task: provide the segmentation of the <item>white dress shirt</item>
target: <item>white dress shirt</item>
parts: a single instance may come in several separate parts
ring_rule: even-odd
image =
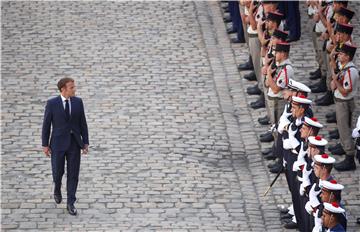
[[[66,104],[65,100],[68,100],[66,98],[61,95],[61,97],[64,109],[65,111]],[[71,103],[70,98],[68,99],[69,105],[69,112],[71,116]]]

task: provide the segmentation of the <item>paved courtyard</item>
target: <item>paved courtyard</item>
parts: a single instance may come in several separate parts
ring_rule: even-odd
[[[246,88],[253,84],[242,79],[235,65],[248,59],[246,45],[230,45],[219,2],[92,2],[79,1],[75,2],[1,2],[2,25],[1,112],[1,230],[34,231],[282,231],[277,205],[291,202],[283,176],[265,198],[261,196],[275,176],[268,172],[260,151],[270,145],[260,143],[258,136],[268,128],[258,125],[257,118],[264,114],[264,110],[253,110],[248,107],[249,102],[256,99],[245,94]],[[57,206],[52,198],[52,182],[50,161],[41,151],[41,130],[44,107],[47,99],[58,94],[56,87],[57,80],[67,75],[76,79],[77,95],[81,96],[85,104],[90,136],[90,154],[82,156],[77,207],[80,215],[74,217],[67,214],[64,203]],[[349,231],[360,230],[355,221],[360,215],[360,168],[353,172],[335,173],[336,178],[346,186],[343,196],[349,216]],[[293,45],[291,57],[295,64],[298,79],[309,83],[306,74],[315,69],[314,53],[303,8],[303,38]],[[315,107],[315,113],[320,121],[331,107]],[[355,24],[357,39],[359,35],[359,15],[356,15]],[[336,124],[328,124],[322,135],[335,128]],[[357,113],[360,106],[357,100]],[[358,2],[355,9],[360,10]],[[357,64],[360,60],[358,51]]]

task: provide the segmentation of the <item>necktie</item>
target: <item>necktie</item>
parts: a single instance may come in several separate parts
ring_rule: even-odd
[[[70,118],[70,113],[69,104],[69,100],[65,100],[66,105],[65,103],[65,109],[66,119],[69,120]]]

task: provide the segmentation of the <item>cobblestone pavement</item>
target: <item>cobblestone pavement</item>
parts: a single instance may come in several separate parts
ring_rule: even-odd
[[[130,231],[134,230],[183,231],[281,231],[276,205],[290,202],[283,178],[265,198],[261,197],[273,176],[267,173],[266,163],[259,154],[263,145],[258,142],[258,134],[267,128],[258,125],[256,119],[263,112],[250,110],[246,105],[253,99],[243,92],[251,83],[241,80],[235,64],[246,60],[246,45],[230,45],[218,2],[2,2],[2,30],[1,133],[2,137],[1,190],[1,230],[64,231]],[[49,97],[57,94],[56,81],[66,74],[76,78],[78,93],[84,100],[90,132],[90,155],[82,157],[78,198],[79,216],[73,217],[66,213],[65,204],[56,205],[52,198],[51,172],[49,160],[41,152],[40,130],[45,102]],[[344,197],[350,216],[350,229],[356,230],[354,219],[359,214],[359,169],[353,172],[335,174],[346,187]],[[297,72],[301,78],[314,66],[313,62],[304,61],[304,57],[314,59],[309,33],[305,33],[304,38],[296,44]],[[317,115],[323,115],[329,108],[314,108]]]

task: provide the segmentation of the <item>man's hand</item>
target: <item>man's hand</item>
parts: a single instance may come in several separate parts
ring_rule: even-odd
[[[82,150],[82,154],[84,154],[84,155],[88,154],[88,149],[89,145],[87,144],[85,144],[83,149]]]
[[[51,149],[47,146],[48,147],[43,147],[43,151],[47,157],[50,157],[51,153]]]

